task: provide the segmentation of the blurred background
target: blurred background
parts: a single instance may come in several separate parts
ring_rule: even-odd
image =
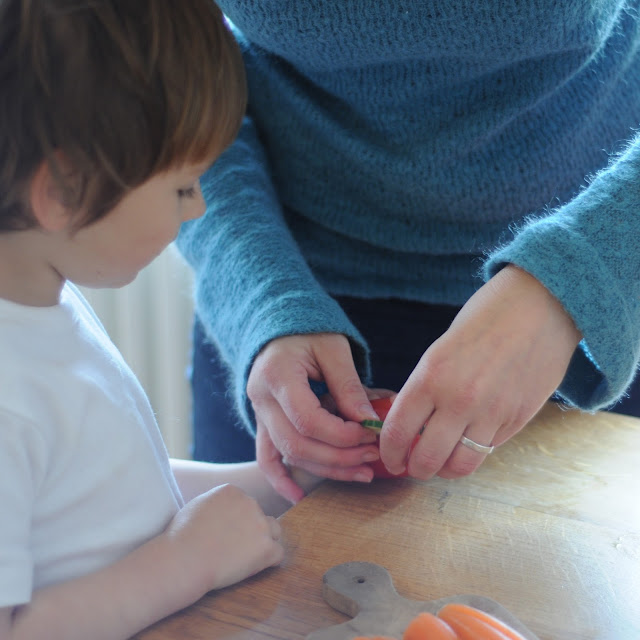
[[[170,455],[179,458],[191,458],[190,390],[188,376],[190,361],[192,310],[192,282],[191,271],[174,246],[170,245],[162,254],[140,273],[134,282],[122,289],[81,289],[91,303],[110,336],[142,384],[149,397]]]

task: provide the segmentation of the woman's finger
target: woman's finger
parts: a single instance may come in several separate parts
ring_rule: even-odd
[[[258,464],[260,468],[275,491],[284,498],[295,504],[301,500],[305,494],[302,488],[292,479],[286,466],[283,461],[282,456],[272,442],[268,432],[262,423],[258,421],[256,436],[256,456]]]
[[[473,425],[466,428],[446,461],[437,473],[440,477],[451,479],[468,475],[475,471],[492,451],[494,438],[496,431],[495,425]]]

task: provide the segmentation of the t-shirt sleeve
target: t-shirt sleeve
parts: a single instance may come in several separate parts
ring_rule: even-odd
[[[43,440],[32,426],[15,416],[0,409],[0,607],[10,607],[26,603],[31,600],[33,584],[33,560],[30,546],[33,506],[41,475],[39,471],[44,468],[45,449]]]

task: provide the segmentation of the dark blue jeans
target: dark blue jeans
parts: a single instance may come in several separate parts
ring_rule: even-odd
[[[432,305],[400,300],[373,300],[339,297],[338,301],[355,326],[359,328],[370,346],[373,382],[371,386],[399,390],[427,348],[448,329],[459,308],[445,305]],[[193,354],[191,378],[193,397],[194,459],[215,462],[237,462],[255,459],[255,446],[253,437],[242,427],[234,406],[227,382],[228,376],[215,347],[206,341],[202,326],[196,317],[193,333]],[[628,396],[610,410],[640,418],[640,379],[636,379]]]

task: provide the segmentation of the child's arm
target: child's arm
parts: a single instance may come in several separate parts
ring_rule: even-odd
[[[285,552],[279,542],[280,526],[275,519],[264,515],[256,501],[237,488],[228,485],[216,488],[196,497],[178,512],[164,531],[111,566],[88,575],[35,591],[31,603],[14,608],[0,608],[0,640],[87,640],[123,640],[164,617],[193,603],[210,590],[230,585],[281,561]]]
[[[171,459],[171,466],[186,503],[198,495],[216,486],[227,483],[237,486],[256,500],[266,514],[277,517],[291,507],[291,503],[278,494],[268,482],[265,475],[259,468],[256,462],[225,464],[214,464],[187,460]],[[290,472],[296,483],[307,493],[315,488],[323,479],[312,475],[301,469],[292,468]]]

